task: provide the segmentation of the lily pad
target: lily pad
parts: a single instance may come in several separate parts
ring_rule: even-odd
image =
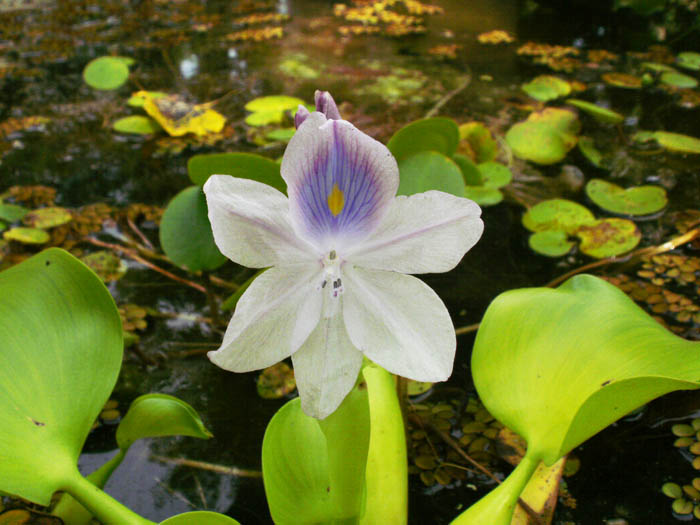
[[[581,240],[579,247],[581,252],[592,257],[599,258],[611,257],[625,253],[636,247],[641,239],[641,234],[634,222],[626,219],[614,218],[599,219],[593,223],[579,227],[575,233]]]
[[[593,139],[589,137],[580,136],[578,143],[578,147],[581,152],[588,161],[596,167],[601,168],[603,161],[603,155],[597,148]]]
[[[477,163],[487,162],[493,160],[496,156],[498,152],[498,144],[492,135],[490,130],[481,122],[469,122],[459,125],[459,150],[464,152],[471,160]]]
[[[503,193],[495,188],[489,188],[482,186],[466,186],[464,196],[482,206],[494,205],[500,203],[503,199]]]
[[[673,152],[693,154],[700,154],[700,139],[682,134],[663,131],[656,131],[651,134],[651,137],[655,139],[658,143],[666,149]]]
[[[453,160],[435,151],[421,151],[421,152],[403,159],[399,162],[400,182],[396,195],[410,195],[431,190],[443,191],[460,197],[464,196],[465,186],[461,170]]]
[[[47,207],[33,210],[24,216],[23,221],[26,225],[34,228],[47,229],[65,224],[72,220],[72,215],[67,209],[59,207]]]
[[[665,189],[658,186],[643,186],[624,189],[617,185],[601,179],[592,179],[587,184],[585,190],[589,198],[600,207],[607,211],[624,215],[632,215],[636,216],[645,215],[657,212],[664,208],[668,202]]]
[[[288,142],[292,137],[297,130],[293,127],[287,128],[282,128],[271,131],[265,134],[265,138],[272,141],[277,141]]]
[[[563,199],[554,199],[541,202],[534,206],[525,213],[522,220],[523,225],[532,232],[555,231],[561,231],[570,234],[574,234],[580,226],[590,224],[595,222],[595,217],[587,208],[575,202]]]
[[[304,105],[304,101],[298,98],[282,95],[275,95],[271,96],[260,97],[250,101],[245,105],[245,109],[252,112],[245,120],[246,124],[253,126],[262,126],[272,124],[279,124],[283,121],[285,112],[289,112],[293,115],[297,110],[299,105]]]
[[[281,362],[267,368],[262,371],[257,380],[257,391],[259,396],[264,399],[278,399],[283,397],[295,390],[296,384],[293,371],[289,365],[283,362]]]
[[[551,257],[559,257],[567,254],[574,247],[575,243],[569,239],[566,232],[558,230],[542,231],[534,233],[530,236],[528,242],[531,249],[539,254]]]
[[[9,223],[15,222],[21,220],[30,210],[27,208],[17,205],[0,202],[0,219],[7,221]]]
[[[36,228],[20,227],[16,227],[3,232],[3,238],[8,241],[15,241],[24,244],[43,244],[49,241],[50,236],[46,231]]]
[[[434,151],[451,158],[456,151],[460,136],[459,128],[452,119],[441,117],[435,117],[415,121],[408,124],[397,131],[386,145],[399,163],[408,157],[424,151]]]
[[[194,184],[203,185],[212,174],[221,174],[254,180],[266,184],[286,194],[286,184],[280,175],[280,165],[271,159],[254,154],[238,152],[234,153],[220,153],[195,155],[188,160],[188,175]]]
[[[83,71],[83,78],[86,83],[92,87],[99,90],[112,90],[121,87],[127,80],[129,76],[129,60],[134,61],[127,57],[104,56],[94,59],[88,63]]]
[[[107,250],[100,250],[81,257],[81,261],[94,271],[104,282],[110,282],[118,280],[126,273],[128,268],[125,262],[123,261],[112,252]]]
[[[694,88],[698,86],[698,81],[694,78],[690,76],[675,72],[666,72],[661,75],[660,79],[662,83],[679,88]]]
[[[512,172],[508,167],[500,163],[491,161],[492,162],[485,162],[478,165],[478,169],[482,178],[482,185],[487,188],[500,188],[510,183],[512,179]]]
[[[580,129],[580,122],[572,111],[556,108],[548,108],[540,112],[533,112],[526,121],[515,124],[506,134],[506,141],[516,156],[541,164],[551,164],[561,161],[576,144],[577,140],[576,136]]]
[[[688,69],[696,71],[700,71],[700,53],[696,52],[681,52],[676,58],[677,64],[682,67]]]
[[[537,100],[544,102],[568,95],[571,91],[571,87],[568,82],[558,77],[550,75],[542,75],[535,78],[531,81],[523,85],[522,88],[528,95]]]
[[[125,117],[119,119],[113,123],[113,129],[118,132],[125,133],[146,135],[158,132],[163,129],[154,119],[141,115],[133,115]]]
[[[665,72],[676,72],[676,69],[666,64],[657,62],[642,62],[642,67],[649,70],[660,73]]]
[[[612,86],[628,89],[641,89],[643,85],[642,79],[633,75],[622,73],[607,73],[602,75],[603,81]]]
[[[583,100],[571,98],[566,100],[566,103],[574,106],[593,116],[596,119],[602,122],[614,124],[618,124],[624,121],[624,116],[614,111]]]

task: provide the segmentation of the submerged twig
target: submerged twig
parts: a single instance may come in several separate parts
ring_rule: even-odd
[[[194,460],[190,460],[182,458],[174,458],[156,455],[151,455],[149,458],[163,463],[167,463],[210,471],[216,473],[240,477],[258,478],[262,478],[262,471],[243,469]]]
[[[442,107],[450,100],[459,93],[468,87],[471,82],[471,72],[467,71],[465,80],[458,86],[454,89],[449,92],[440,99],[426,114],[424,118],[428,118],[432,117],[437,114]]]
[[[461,327],[455,329],[455,333],[456,335],[460,335],[472,332],[478,330],[480,323],[474,323],[474,324]]]

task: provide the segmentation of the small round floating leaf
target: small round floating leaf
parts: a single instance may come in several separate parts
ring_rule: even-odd
[[[168,257],[176,264],[192,271],[213,270],[224,264],[227,260],[220,252],[216,246],[207,213],[208,209],[203,191],[200,186],[191,186],[181,191],[171,200],[163,214],[161,221],[159,235],[162,248]]]
[[[118,280],[126,273],[128,268],[125,262],[123,261],[111,251],[105,250],[100,250],[81,257],[81,261],[97,274],[104,282],[109,282]]]
[[[474,162],[482,163],[493,160],[496,156],[498,152],[498,143],[494,139],[489,129],[482,122],[470,122],[459,125],[460,149],[463,149]]]
[[[512,179],[512,172],[508,167],[500,163],[491,161],[479,164],[478,169],[481,175],[483,183],[481,184],[486,188],[500,188],[510,183]]]
[[[259,111],[250,114],[245,119],[245,123],[251,126],[257,127],[270,125],[273,124],[281,124],[284,118],[284,112],[280,111]]]
[[[455,162],[449,158],[435,151],[422,151],[399,162],[400,181],[397,195],[410,195],[431,190],[438,190],[458,196],[464,196],[465,186],[461,171]]]
[[[10,223],[18,221],[22,219],[30,210],[27,208],[17,205],[0,202],[0,218]]]
[[[573,98],[566,100],[566,103],[574,106],[589,114],[599,121],[614,124],[618,124],[624,121],[624,116],[614,111],[583,100]]]
[[[676,483],[668,482],[663,485],[661,489],[662,493],[667,496],[671,498],[676,499],[682,497],[682,490],[680,486]]]
[[[43,244],[49,241],[50,235],[45,231],[37,228],[19,227],[15,227],[3,233],[3,239],[10,241],[15,241],[24,244]]]
[[[591,224],[582,226],[575,232],[581,241],[579,248],[581,252],[592,257],[599,258],[611,257],[625,253],[636,247],[641,238],[641,234],[634,222],[626,219],[612,218],[597,220]]]
[[[700,139],[682,134],[663,131],[655,131],[652,136],[658,143],[669,151],[681,153],[700,154]]]
[[[503,199],[503,194],[498,189],[481,186],[466,186],[464,196],[483,206],[499,204]]]
[[[568,254],[576,243],[568,240],[568,235],[563,231],[555,230],[553,231],[544,231],[533,233],[528,240],[529,245],[532,250],[542,255],[550,257],[559,257]]]
[[[571,85],[566,81],[558,77],[550,75],[542,75],[535,78],[528,83],[523,85],[522,88],[528,95],[537,100],[544,102],[568,95],[571,91]]]
[[[675,72],[666,72],[661,75],[660,79],[662,83],[675,87],[682,88],[689,88],[691,89],[697,87],[698,81],[694,78],[690,76]]]
[[[553,231],[562,231],[571,234],[575,232],[580,226],[593,223],[595,219],[592,213],[585,207],[575,202],[563,199],[553,199],[538,203],[525,213],[522,220],[523,225],[532,232]]]
[[[578,147],[581,152],[588,161],[596,167],[601,168],[603,160],[603,155],[597,148],[593,139],[589,137],[579,136]]]
[[[86,83],[92,87],[99,90],[111,90],[119,88],[127,81],[129,74],[128,66],[123,57],[104,56],[95,59],[89,62],[83,71],[83,77]]]
[[[641,89],[643,84],[642,79],[633,75],[622,73],[605,73],[601,78],[608,84],[615,87],[630,89]]]
[[[671,431],[675,436],[680,437],[687,437],[695,435],[696,431],[691,425],[683,424],[676,424],[671,427]]]
[[[506,141],[517,157],[544,165],[553,164],[562,160],[566,155],[568,150],[561,136],[546,123],[532,122],[525,122],[515,124],[506,134]]]
[[[23,222],[29,226],[35,228],[46,229],[66,224],[72,220],[72,216],[70,212],[64,208],[58,207],[47,207],[37,209],[30,212],[23,217]]]
[[[252,112],[282,112],[297,109],[299,105],[304,105],[304,101],[298,98],[284,95],[274,95],[256,98],[250,101],[245,105],[245,109]]]
[[[481,186],[483,183],[482,175],[477,165],[468,157],[457,152],[452,159],[459,167],[462,173],[463,178],[466,184],[470,186]]]
[[[700,53],[696,52],[681,52],[676,58],[677,64],[682,67],[688,69],[696,71],[700,71]]]
[[[614,213],[637,216],[646,215],[657,212],[664,208],[668,202],[665,189],[658,186],[643,186],[624,189],[617,185],[601,179],[592,179],[587,184],[585,190],[589,198],[602,209]]]
[[[171,517],[159,523],[159,525],[190,525],[194,524],[201,525],[242,525],[238,521],[223,514],[209,511],[191,511]]]
[[[448,157],[452,157],[456,150],[460,137],[459,129],[454,120],[442,117],[436,117],[418,120],[410,123],[398,130],[391,138],[386,145],[399,163],[408,157],[423,151],[432,151],[440,153]]]
[[[238,153],[220,153],[195,155],[188,160],[188,172],[190,179],[194,184],[203,185],[212,174],[218,174],[231,175],[235,177],[249,179],[266,184],[286,194],[286,184],[280,174],[280,165],[271,159],[254,154]]]
[[[187,403],[175,397],[164,394],[146,394],[135,399],[126,414],[122,419],[116,433],[116,442],[121,449],[126,449],[136,440],[145,438],[182,435],[206,439],[213,437],[211,433],[207,430],[196,411]]]
[[[269,140],[276,141],[288,142],[292,137],[295,133],[296,129],[292,127],[288,128],[282,128],[274,130],[266,134],[265,138]]]
[[[125,117],[119,119],[113,123],[113,129],[118,132],[123,133],[136,134],[140,134],[144,135],[158,132],[162,130],[162,128],[156,121],[149,117],[142,115],[133,115]]]
[[[259,396],[264,399],[278,399],[285,396],[293,391],[296,387],[295,379],[293,371],[290,366],[282,362],[267,368],[262,371],[257,380],[257,391]]]
[[[655,72],[677,72],[674,68],[666,64],[655,62],[646,62],[642,63],[642,68],[648,69]]]

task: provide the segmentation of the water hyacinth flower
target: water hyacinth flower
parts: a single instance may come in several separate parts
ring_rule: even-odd
[[[394,374],[420,381],[444,381],[451,375],[457,340],[447,308],[435,292],[420,280],[407,274],[450,271],[481,236],[483,229],[479,206],[467,199],[437,191],[396,197],[399,179],[398,165],[388,149],[341,118],[330,94],[317,91],[315,112],[300,110],[296,118],[297,129],[284,154],[280,170],[288,188],[288,197],[268,185],[225,175],[212,175],[204,186],[214,238],[221,252],[234,262],[252,268],[270,268],[255,279],[239,301],[220,348],[207,354],[212,362],[228,371],[245,372],[265,368],[291,356],[304,412],[321,420],[334,411],[353,387],[361,367],[363,355]]]

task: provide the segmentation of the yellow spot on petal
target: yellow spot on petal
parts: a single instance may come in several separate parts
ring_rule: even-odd
[[[344,195],[336,183],[333,187],[331,192],[328,196],[327,200],[329,209],[334,217],[339,215],[342,211],[344,206]]]

